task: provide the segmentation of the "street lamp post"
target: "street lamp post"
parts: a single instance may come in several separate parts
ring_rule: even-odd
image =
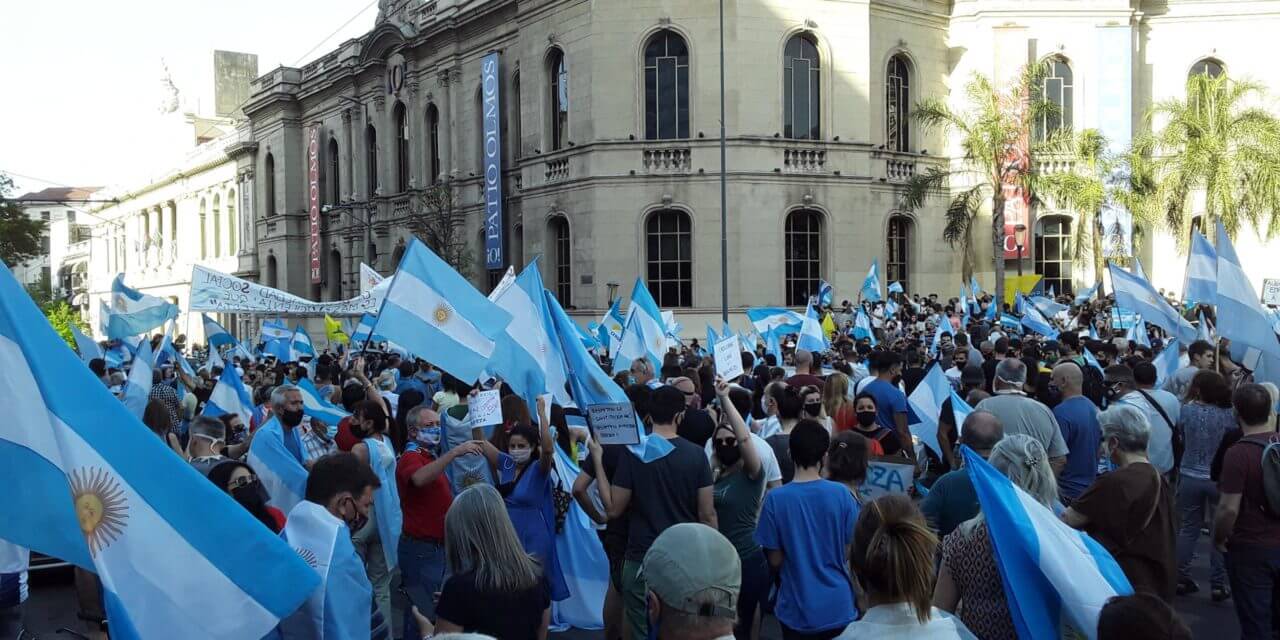
[[[727,220],[727,180],[726,147],[725,101],[724,0],[719,0],[719,9],[720,67],[719,72],[720,88],[720,159],[721,163],[720,180],[721,217],[720,222],[722,315],[722,322],[727,325],[728,321],[728,299]]]
[[[1015,226],[1015,237],[1018,255],[1017,262],[1017,274],[1019,278],[1019,287],[1021,287],[1021,278],[1023,274],[1023,253],[1025,245],[1027,226],[1020,223]]]

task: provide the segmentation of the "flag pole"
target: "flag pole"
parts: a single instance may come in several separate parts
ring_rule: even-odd
[[[728,324],[728,280],[727,237],[727,179],[726,148],[725,102],[724,0],[719,0],[719,28],[720,48],[719,52],[720,64],[719,75],[720,139],[720,159],[721,163],[720,180],[720,196],[721,214],[720,223],[722,322]]]

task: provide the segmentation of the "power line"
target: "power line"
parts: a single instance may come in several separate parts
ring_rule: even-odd
[[[294,62],[294,66],[300,64],[304,59],[329,41],[329,40],[340,32],[375,5],[378,0],[373,0],[367,5],[350,18],[301,56]]]

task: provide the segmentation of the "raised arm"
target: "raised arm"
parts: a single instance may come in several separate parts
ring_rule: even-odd
[[[762,463],[758,452],[751,438],[751,434],[743,419],[729,397],[730,385],[721,377],[716,378],[716,392],[720,401],[720,405],[726,419],[733,429],[744,464],[743,469],[750,479],[758,479],[762,470]]]
[[[537,397],[536,404],[539,419],[540,453],[540,461],[544,472],[549,473],[553,467],[556,444],[550,433],[550,408],[546,395]]]

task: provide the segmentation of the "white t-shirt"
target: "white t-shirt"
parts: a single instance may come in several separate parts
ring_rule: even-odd
[[[773,482],[781,482],[782,474],[775,454],[771,446],[761,437],[753,433],[751,438],[761,462],[761,466],[766,483]],[[714,452],[712,439],[708,439],[704,449],[710,462]]]

